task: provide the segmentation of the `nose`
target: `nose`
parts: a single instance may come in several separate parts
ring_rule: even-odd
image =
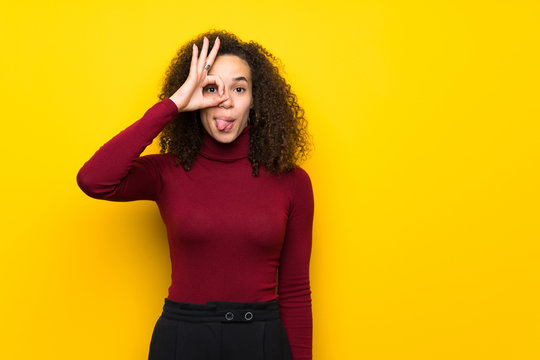
[[[229,93],[228,90],[225,90],[224,95],[228,97],[227,99],[221,102],[218,106],[224,108],[229,108],[234,106],[234,104],[232,98]]]

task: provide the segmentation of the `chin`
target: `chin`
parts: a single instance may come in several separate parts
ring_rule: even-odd
[[[235,135],[237,134],[226,133],[228,134],[219,134],[216,136],[214,136],[215,139],[220,142],[225,143],[229,143],[235,140],[237,136]]]
[[[247,122],[242,128],[242,130],[237,130],[240,129],[236,126],[240,124],[234,124],[232,128],[228,131],[227,132],[223,131],[221,131],[217,128],[216,124],[213,120],[210,125],[210,129],[211,131],[209,132],[214,139],[220,142],[225,143],[229,143],[235,140],[246,126],[247,126]]]
[[[220,142],[225,143],[229,143],[233,141],[237,138],[238,134],[238,133],[234,128],[232,129],[228,132],[223,132],[216,128],[214,128],[210,134],[211,134],[214,139]]]

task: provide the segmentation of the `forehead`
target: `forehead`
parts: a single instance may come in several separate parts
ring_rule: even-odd
[[[215,60],[209,72],[209,75],[214,75],[219,74],[222,78],[226,79],[231,80],[237,77],[245,77],[251,83],[251,74],[249,66],[246,61],[235,55],[219,55]]]

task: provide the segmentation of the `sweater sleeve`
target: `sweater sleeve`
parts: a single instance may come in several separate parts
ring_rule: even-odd
[[[139,157],[144,150],[163,129],[167,123],[174,119],[178,112],[176,104],[168,97],[149,108],[140,119],[122,131],[98,149],[94,155],[79,170],[76,178],[78,185],[84,193],[93,198],[115,201],[157,200],[162,186],[159,168],[161,155],[155,154]]]
[[[289,213],[285,241],[282,249],[278,274],[278,293],[280,305],[280,316],[288,336],[291,347],[293,360],[312,360],[312,318],[311,293],[309,271],[312,243],[312,231],[314,211],[314,200],[311,182],[308,174],[302,168],[297,168],[297,174],[295,174],[295,184],[293,194],[293,202]]]

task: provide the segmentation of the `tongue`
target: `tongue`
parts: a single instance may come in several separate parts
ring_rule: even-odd
[[[232,121],[228,121],[217,119],[216,120],[218,129],[221,131],[225,130],[226,131],[230,130],[232,127],[234,122]]]

